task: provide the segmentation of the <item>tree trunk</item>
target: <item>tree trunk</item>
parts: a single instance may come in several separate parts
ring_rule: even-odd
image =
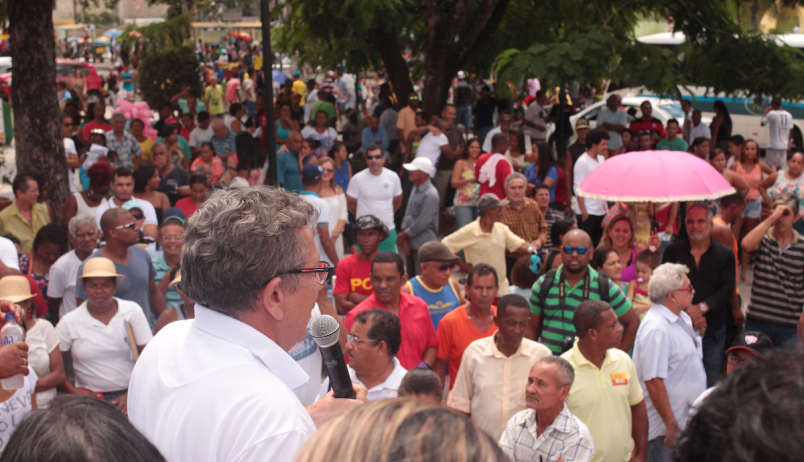
[[[14,116],[17,172],[30,172],[39,174],[45,180],[40,187],[45,189],[57,222],[61,221],[64,205],[70,195],[64,146],[60,135],[59,110],[55,93],[55,43],[52,18],[53,0],[34,1],[7,0],[10,37],[13,44],[11,52],[14,65],[12,73],[13,83],[12,99]]]
[[[759,26],[759,0],[753,0],[751,6],[751,28],[754,30],[758,30]]]
[[[408,100],[407,95],[413,91],[413,86],[410,77],[407,64],[402,54],[399,42],[396,36],[392,35],[384,24],[382,18],[376,15],[374,27],[370,30],[368,34],[370,38],[368,41],[373,50],[380,56],[388,73],[388,78],[398,99],[398,110],[407,105]]]

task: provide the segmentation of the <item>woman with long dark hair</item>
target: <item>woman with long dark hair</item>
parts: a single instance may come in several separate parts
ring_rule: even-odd
[[[711,135],[711,139],[714,140],[714,145],[722,150],[727,151],[728,149],[728,142],[732,133],[732,121],[728,110],[725,104],[722,100],[716,100],[713,105],[713,110],[716,115],[713,119],[710,125]]]
[[[525,175],[528,179],[529,183],[533,185],[540,184],[546,184],[550,189],[550,203],[555,202],[556,188],[559,179],[558,170],[553,159],[551,147],[543,140],[533,144],[534,153],[537,157],[537,162],[529,166],[525,172]]]

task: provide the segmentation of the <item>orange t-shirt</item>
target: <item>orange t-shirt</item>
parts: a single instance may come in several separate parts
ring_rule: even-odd
[[[735,257],[735,275],[737,283],[739,284],[739,269],[738,246],[737,241],[735,238],[732,243],[732,249],[734,253]],[[715,217],[713,219],[713,223],[721,224],[728,227],[729,226],[722,218]],[[738,291],[739,294],[739,289],[735,289]]]
[[[449,364],[450,391],[454,385],[461,362],[464,351],[473,341],[493,335],[499,329],[493,323],[487,332],[483,332],[478,329],[467,316],[465,308],[466,304],[461,306],[446,314],[439,323],[437,334],[438,339],[437,358],[447,360]],[[492,305],[492,311],[496,315],[497,307]]]

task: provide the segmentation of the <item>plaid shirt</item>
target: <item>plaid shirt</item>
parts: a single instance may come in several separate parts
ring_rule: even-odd
[[[112,130],[105,133],[107,148],[111,151],[116,151],[120,160],[120,167],[133,168],[133,159],[140,156],[142,152],[142,148],[131,133],[124,131],[122,141],[118,141],[117,137]]]
[[[509,421],[499,441],[499,445],[504,453],[514,462],[556,462],[563,456],[565,462],[587,462],[591,460],[594,454],[594,443],[588,428],[579,419],[569,412],[565,403],[563,409],[550,426],[547,427],[541,435],[537,437],[535,411],[531,409],[526,409],[515,414]]]
[[[509,227],[512,232],[528,242],[538,239],[545,243],[547,235],[547,223],[542,215],[538,205],[534,200],[528,198],[524,198],[524,204],[521,211],[518,210],[510,203],[502,208],[502,215],[501,222]],[[510,252],[506,250],[506,257],[517,259],[528,254],[525,252]]]

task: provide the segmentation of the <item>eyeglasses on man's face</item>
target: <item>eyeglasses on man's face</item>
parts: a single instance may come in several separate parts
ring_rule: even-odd
[[[279,276],[286,274],[312,274],[315,276],[317,284],[322,286],[327,285],[331,278],[335,268],[330,264],[328,262],[320,261],[318,267],[308,268],[302,268],[284,271],[277,274]]]
[[[580,255],[582,256],[583,255],[587,252],[588,248],[584,246],[575,247],[569,246],[564,246],[562,248],[566,254],[570,255],[576,252]]]
[[[347,342],[351,342],[355,344],[357,346],[362,343],[366,342],[370,342],[373,344],[377,341],[374,339],[361,339],[351,334],[347,334]]]

